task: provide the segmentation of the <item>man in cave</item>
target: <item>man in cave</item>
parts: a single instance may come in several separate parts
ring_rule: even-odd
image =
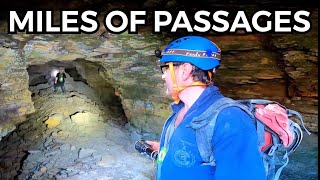
[[[66,91],[64,85],[66,77],[66,74],[64,73],[64,69],[63,67],[59,67],[59,71],[56,76],[55,78],[54,87],[54,92],[56,93],[58,89],[59,86],[64,94]]]

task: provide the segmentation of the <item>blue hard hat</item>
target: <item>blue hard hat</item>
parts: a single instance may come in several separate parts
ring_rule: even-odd
[[[214,68],[220,65],[221,54],[221,50],[218,46],[208,39],[203,37],[197,36],[186,36],[178,39],[172,42],[166,47],[161,55],[160,63],[175,62],[187,62],[192,64],[203,70],[209,70]]]

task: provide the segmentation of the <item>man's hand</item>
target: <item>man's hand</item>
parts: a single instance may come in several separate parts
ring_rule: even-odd
[[[160,146],[160,142],[152,141],[146,141],[146,143],[152,146],[152,149],[158,151]]]

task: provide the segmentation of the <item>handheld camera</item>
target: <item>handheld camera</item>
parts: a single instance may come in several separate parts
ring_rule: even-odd
[[[135,149],[141,154],[146,156],[150,159],[152,160],[156,160],[157,158],[158,153],[157,151],[152,149],[151,145],[148,144],[144,141],[146,140],[140,140],[135,143]]]

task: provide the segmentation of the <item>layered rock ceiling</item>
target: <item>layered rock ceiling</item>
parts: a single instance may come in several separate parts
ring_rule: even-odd
[[[34,108],[29,87],[37,80],[29,78],[28,69],[35,65],[43,65],[54,61],[73,65],[90,86],[98,93],[104,94],[99,85],[102,79],[109,84],[114,93],[108,92],[105,96],[118,96],[128,122],[144,131],[160,133],[164,122],[171,110],[169,106],[170,100],[165,94],[165,88],[161,78],[161,73],[158,67],[157,59],[154,55],[155,48],[162,48],[175,37],[169,34],[155,35],[148,30],[144,30],[137,34],[111,34],[102,30],[90,35],[86,34],[42,34],[36,35],[21,33],[10,35],[6,34],[6,22],[2,20],[0,38],[0,138],[14,130],[16,125],[24,121],[28,114],[35,113],[40,110]],[[251,98],[262,98],[279,101],[287,107],[301,112],[305,120],[306,125],[312,132],[318,132],[318,14],[316,10],[312,14],[312,30],[305,34],[243,34],[221,35],[206,35],[222,49],[222,65],[215,78],[215,83],[225,95],[236,99]],[[40,73],[37,77],[42,78],[45,74]],[[86,65],[92,63],[96,68]],[[100,74],[98,79],[95,75]]]

